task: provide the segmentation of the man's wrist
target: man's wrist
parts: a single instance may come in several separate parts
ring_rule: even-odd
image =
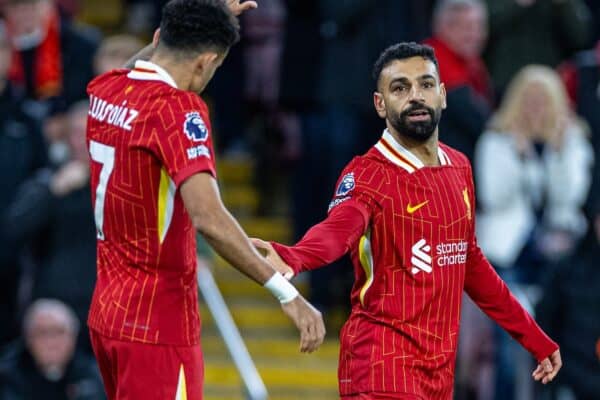
[[[277,271],[263,286],[267,289],[283,304],[288,303],[292,301],[299,296],[299,293],[295,287]]]

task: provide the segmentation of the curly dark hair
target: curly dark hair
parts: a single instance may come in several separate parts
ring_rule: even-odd
[[[392,62],[396,60],[403,60],[405,59],[419,56],[429,60],[435,64],[436,68],[439,73],[439,66],[433,48],[427,45],[419,44],[415,42],[401,42],[386,48],[381,54],[374,65],[372,75],[376,86],[378,86],[381,73],[384,68]]]
[[[171,0],[162,8],[162,17],[160,25],[160,34],[159,45],[164,45],[170,50],[179,52],[186,55],[192,55],[211,49],[215,49],[220,52],[224,52],[239,40],[239,23],[237,19],[228,8],[223,0]]]

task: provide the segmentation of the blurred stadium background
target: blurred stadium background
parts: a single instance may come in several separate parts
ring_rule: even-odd
[[[600,399],[600,204],[598,178],[600,123],[600,0],[259,0],[259,9],[242,16],[242,41],[234,47],[203,97],[209,102],[218,154],[218,173],[224,201],[250,235],[291,244],[324,216],[339,172],[352,156],[374,144],[384,127],[372,108],[371,66],[384,47],[399,41],[426,41],[435,48],[450,101],[440,128],[441,140],[464,151],[473,161],[478,188],[480,241],[492,262],[545,329],[561,344],[565,366],[558,379],[545,389],[531,383],[533,362],[471,305],[465,302],[457,367],[455,399]],[[85,85],[94,76],[121,65],[149,41],[159,19],[163,0],[2,0],[0,39],[0,362],[0,400],[33,399],[103,399],[84,324],[95,275],[95,235],[89,195],[84,137],[87,112]],[[211,271],[272,400],[337,399],[337,334],[347,314],[352,272],[346,259],[294,283],[325,313],[329,337],[317,354],[300,355],[296,333],[271,295],[239,274],[209,250],[199,238],[200,266]],[[202,308],[206,400],[251,399],[214,320],[204,301]]]

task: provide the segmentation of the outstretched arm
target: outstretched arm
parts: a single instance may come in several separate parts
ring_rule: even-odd
[[[369,218],[366,210],[360,203],[349,201],[334,208],[325,220],[309,229],[303,238],[293,246],[287,246],[273,242],[272,244],[253,238],[254,245],[265,252],[267,257],[288,279],[301,272],[318,268],[330,264],[348,252],[366,230]]]
[[[320,312],[315,309],[279,274],[274,269],[267,261],[257,253],[244,232],[222,203],[216,181],[210,173],[196,173],[183,182],[180,189],[181,196],[195,228],[200,232],[211,246],[234,267],[269,290],[279,298],[283,310],[299,329],[301,336],[301,352],[311,352],[317,349],[322,342],[325,334],[325,329]]]

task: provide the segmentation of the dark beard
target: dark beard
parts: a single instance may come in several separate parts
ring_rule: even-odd
[[[433,109],[424,105],[418,104],[420,105],[414,105],[399,114],[395,112],[389,113],[389,122],[399,134],[419,142],[425,142],[431,138],[439,123],[441,116],[441,109]],[[416,111],[424,111],[428,113],[430,117],[428,121],[409,122],[409,114]]]

